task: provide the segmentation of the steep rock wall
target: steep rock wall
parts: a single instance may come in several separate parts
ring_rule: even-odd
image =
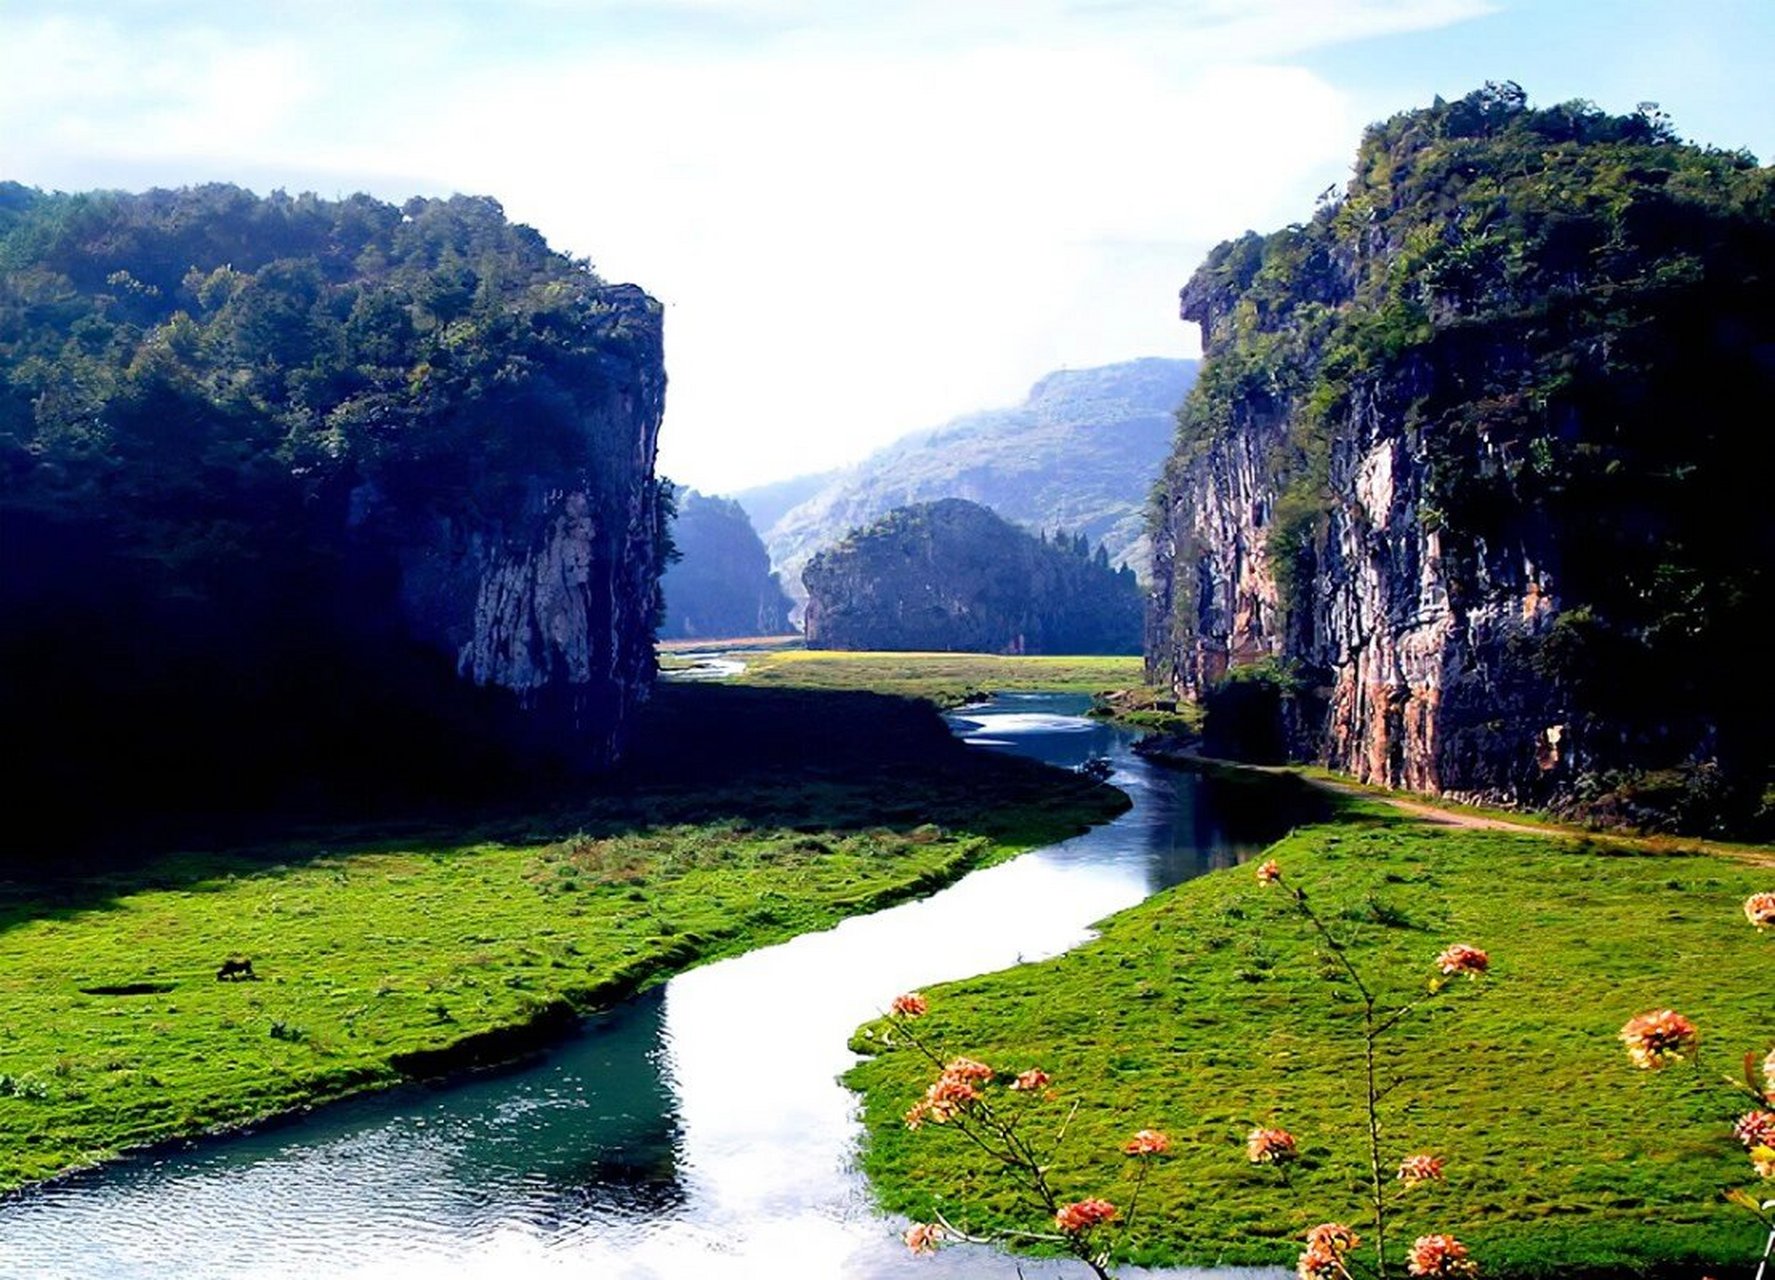
[[[1181,293],[1181,317],[1202,327],[1205,361],[1151,509],[1156,571],[1146,641],[1151,675],[1196,699],[1232,673],[1267,670],[1278,687],[1294,753],[1372,782],[1485,801],[1567,806],[1693,829],[1753,822],[1770,756],[1762,687],[1733,679],[1724,655],[1755,628],[1749,602],[1768,599],[1770,536],[1753,480],[1769,454],[1766,434],[1736,430],[1737,403],[1761,402],[1775,379],[1775,311],[1754,282],[1775,262],[1775,220],[1767,174],[1747,158],[1683,145],[1654,117],[1609,117],[1583,104],[1534,111],[1514,86],[1492,86],[1463,100],[1396,117],[1368,132],[1349,189],[1305,224],[1220,245]]]
[[[619,754],[631,712],[652,689],[660,526],[667,517],[654,467],[665,392],[660,307],[633,285],[601,289],[601,324],[623,332],[626,340],[575,398],[584,462],[570,470],[528,477],[520,502],[491,521],[447,515],[401,533],[401,607],[416,633],[452,655],[460,676],[517,694],[532,742],[591,766]]]

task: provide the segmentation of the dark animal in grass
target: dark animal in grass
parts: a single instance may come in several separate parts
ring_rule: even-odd
[[[257,980],[251,959],[238,957],[226,958],[217,971],[217,981]]]

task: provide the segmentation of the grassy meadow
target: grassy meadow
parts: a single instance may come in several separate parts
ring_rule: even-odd
[[[1121,794],[1066,773],[962,747],[924,705],[870,695],[662,687],[628,766],[600,789],[379,838],[333,828],[242,848],[107,858],[104,867],[0,884],[0,1191],[112,1156],[130,1147],[238,1124],[406,1078],[514,1056],[572,1019],[691,964],[792,936],[941,884],[969,869],[1067,835],[1126,807]],[[232,956],[251,958],[255,980],[218,981],[217,969]]]
[[[789,649],[746,656],[747,670],[736,681],[753,687],[819,690],[863,690],[926,699],[946,708],[966,704],[998,691],[1037,691],[1095,693],[1138,685],[1144,680],[1143,659],[1137,656],[1019,656],[964,653],[917,653]]]
[[[1721,1189],[1755,1182],[1729,1122],[1745,1106],[1716,1085],[1746,1049],[1764,1053],[1775,1038],[1775,936],[1753,932],[1740,910],[1748,894],[1772,887],[1769,869],[1723,858],[1428,825],[1363,800],[1350,802],[1341,820],[1299,830],[1271,850],[1292,880],[1304,887],[1368,979],[1401,1003],[1423,993],[1438,950],[1459,941],[1489,950],[1493,972],[1482,982],[1457,981],[1382,1046],[1403,1085],[1382,1104],[1392,1160],[1420,1150],[1447,1158],[1448,1180],[1398,1194],[1393,1241],[1444,1230],[1469,1242],[1488,1276],[1748,1273],[1765,1235],[1745,1212],[1721,1202]],[[936,988],[918,1034],[946,1055],[965,1054],[1012,1073],[1037,1065],[1053,1075],[1055,1096],[1033,1104],[1029,1130],[1053,1129],[1080,1104],[1053,1175],[1066,1194],[1127,1202],[1129,1164],[1119,1148],[1137,1128],[1160,1128],[1173,1138],[1172,1152],[1157,1161],[1122,1256],[1145,1263],[1293,1263],[1304,1230],[1327,1219],[1361,1223],[1366,1159],[1360,1090],[1360,1016],[1329,955],[1281,895],[1239,868],[1186,883],[1107,921],[1098,940],[1059,958]],[[1009,1198],[1003,1176],[948,1129],[907,1130],[899,1119],[933,1075],[928,1063],[904,1045],[864,1061],[850,1077],[866,1098],[866,1169],[884,1206],[925,1220],[937,1207],[978,1227],[1042,1227]],[[1703,1030],[1703,1069],[1632,1070],[1616,1034],[1630,1015],[1665,1006],[1687,1012]],[[1248,1162],[1242,1144],[1254,1127],[1286,1127],[1303,1153],[1288,1180]],[[860,1049],[883,1043],[879,1025],[855,1042]]]

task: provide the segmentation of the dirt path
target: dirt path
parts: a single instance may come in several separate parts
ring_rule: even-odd
[[[1375,800],[1428,822],[1461,829],[1497,831],[1550,838],[1579,839],[1587,838],[1618,846],[1675,854],[1695,852],[1728,858],[1756,866],[1775,868],[1775,848],[1735,845],[1701,839],[1632,835],[1588,831],[1580,828],[1519,822],[1442,807],[1430,802],[1324,778],[1297,773],[1308,784],[1336,794]]]

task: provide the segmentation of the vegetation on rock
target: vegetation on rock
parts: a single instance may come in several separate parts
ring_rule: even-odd
[[[1055,543],[1017,528],[985,508],[958,498],[901,508],[814,558],[803,573],[809,596],[804,627],[811,648],[964,651],[1023,654],[1133,653],[1139,648],[1143,601],[1132,570],[1113,570],[1101,544],[1093,555],[1083,536],[1056,535]]]
[[[659,307],[633,286],[609,286],[485,199],[260,198],[233,186],[123,193],[52,194],[0,183],[0,574],[0,711],[31,748],[18,781],[57,840],[102,809],[132,816],[180,808],[235,810],[464,786],[497,773],[517,749],[577,763],[605,761],[620,744],[622,721],[647,688],[664,507],[651,470],[663,385]]]
[[[1770,690],[1723,660],[1771,612],[1775,533],[1756,491],[1771,462],[1769,435],[1748,428],[1745,407],[1774,395],[1775,173],[1746,154],[1683,144],[1655,108],[1617,117],[1580,102],[1536,110],[1508,83],[1391,118],[1367,131],[1349,188],[1300,225],[1219,245],[1183,291],[1184,317],[1202,324],[1207,355],[1155,499],[1159,607],[1149,639],[1154,674],[1197,696],[1233,667],[1268,657],[1287,663],[1300,691],[1291,728],[1296,749],[1371,780],[1694,829],[1748,825],[1757,818],[1770,763]]]

